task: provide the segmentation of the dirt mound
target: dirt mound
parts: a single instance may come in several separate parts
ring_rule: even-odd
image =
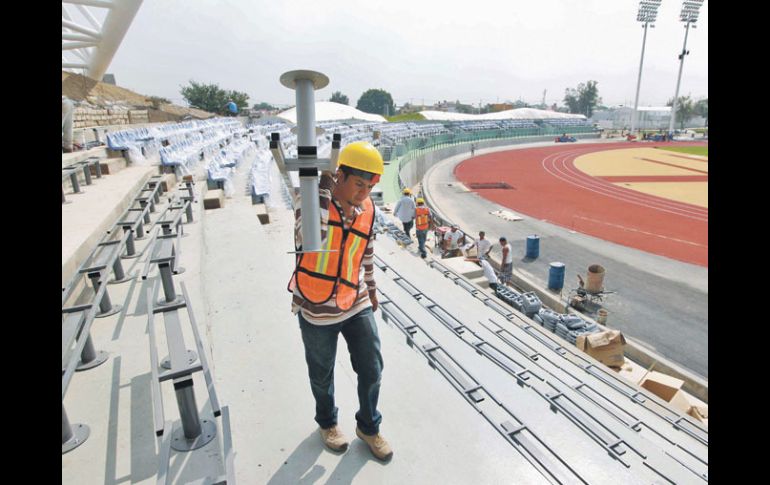
[[[153,109],[154,105],[150,97],[139,94],[124,88],[100,82],[78,74],[62,71],[62,95],[76,101],[87,102],[92,105],[100,107],[109,107],[115,105],[121,105],[141,109]],[[199,109],[183,107],[171,104],[161,104],[157,109],[178,118],[188,115],[200,119],[210,118],[217,115]]]

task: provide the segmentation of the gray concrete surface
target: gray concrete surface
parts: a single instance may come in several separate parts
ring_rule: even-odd
[[[323,449],[313,417],[314,407],[297,320],[290,312],[290,296],[285,287],[293,268],[292,241],[293,216],[280,194],[271,200],[270,225],[260,225],[246,187],[247,163],[239,167],[233,196],[219,209],[203,210],[200,200],[194,204],[194,223],[184,225],[180,264],[186,271],[173,277],[175,285],[185,282],[212,371],[219,402],[230,409],[236,481],[241,484],[352,483],[543,484],[545,478],[472,407],[415,349],[408,347],[400,330],[376,313],[385,363],[379,407],[383,415],[382,432],[391,443],[396,455],[388,465],[375,461],[361,440],[355,439],[356,377],[342,340],[338,348],[335,385],[342,429],[352,440],[350,449],[340,456]],[[62,456],[62,484],[156,483],[160,442],[154,435],[146,291],[160,279],[155,268],[146,282],[138,278],[108,288],[113,302],[125,305],[121,313],[95,321],[91,334],[96,348],[110,353],[106,364],[75,375],[64,401],[71,423],[86,423],[92,432],[85,444]],[[696,470],[707,470],[707,444],[698,443],[651,410],[676,419],[678,413],[650,398],[644,405],[618,395],[613,400],[618,412],[645,423],[637,430],[622,426],[616,419],[597,409],[595,416],[643,455],[627,451],[630,470],[608,456],[600,446],[528,388],[514,385],[516,381],[466,346],[393,282],[391,276],[376,269],[377,282],[440,339],[441,344],[592,483],[652,483],[659,479],[643,462],[652,463],[679,484],[701,480],[673,460],[680,460]],[[474,320],[498,316],[382,235],[374,250],[454,312],[481,333]],[[218,420],[217,439],[189,454],[173,452],[170,461],[170,483],[211,483],[211,474],[222,473],[222,430]],[[548,358],[528,365],[555,383],[565,382],[564,391],[590,407],[590,403],[567,386],[577,375],[606,396],[613,388],[551,351]],[[172,386],[166,381],[161,385],[165,418],[178,428],[180,419]],[[193,380],[200,415],[211,418],[211,407],[200,372]],[[546,354],[545,347],[518,330],[521,321],[500,323]],[[144,267],[144,256],[124,262],[127,273],[137,274]],[[159,354],[165,354],[166,339],[161,318],[156,320]],[[186,319],[182,319],[188,349],[192,346],[192,332]],[[487,399],[487,412],[500,413],[499,406]],[[147,254],[148,240],[137,242],[137,250]]]
[[[564,299],[569,289],[577,286],[577,272],[585,279],[588,266],[599,263],[606,268],[604,282],[605,288],[618,292],[605,298],[603,305],[609,312],[607,326],[621,330],[625,334],[704,378],[708,378],[708,269],[625,247],[530,217],[482,198],[459,183],[453,175],[453,168],[470,155],[466,154],[450,158],[433,167],[423,180],[423,187],[433,207],[474,236],[481,230],[485,230],[489,239],[495,241],[504,234],[512,244],[514,255],[514,271],[522,273],[546,286],[550,262],[559,261],[566,264]],[[540,257],[533,261],[525,258],[527,235],[540,235]],[[521,221],[506,221],[489,213],[499,209],[509,210],[523,217]],[[477,151],[480,154],[526,147],[510,147]],[[499,260],[499,243],[492,251]]]

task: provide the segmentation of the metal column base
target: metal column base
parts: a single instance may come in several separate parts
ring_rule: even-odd
[[[142,254],[138,252],[136,252],[132,255],[120,255],[121,259],[132,259],[140,257]]]
[[[135,278],[137,276],[134,274],[130,273],[126,273],[123,279],[119,280],[111,280],[106,284],[118,284],[126,282],[131,280]],[[135,256],[131,256],[130,258],[133,258],[139,256],[138,252]]]
[[[62,443],[62,455],[76,448],[87,440],[90,434],[90,429],[87,425],[83,424],[73,424],[71,428],[73,435],[67,442]]]
[[[105,313],[101,313],[96,315],[95,318],[101,318],[113,315],[121,311],[123,307],[123,305],[119,304],[113,304],[111,309]]]
[[[98,366],[107,361],[109,353],[104,351],[98,351],[95,358],[90,361],[91,362],[85,363],[79,361],[76,371],[82,371],[90,369]]]
[[[201,420],[201,431],[200,435],[192,439],[187,439],[184,435],[183,427],[180,425],[178,429],[172,433],[171,448],[177,451],[190,451],[201,447],[205,445],[215,438],[216,434],[216,425],[212,420],[206,419]]]
[[[198,359],[197,353],[195,351],[187,349],[188,362],[188,366],[192,364]],[[162,362],[160,366],[166,369],[171,369],[170,357],[165,357]]]
[[[172,301],[168,301],[164,298],[159,299],[155,303],[155,307],[163,307],[173,305],[181,304],[185,303],[184,297],[180,295],[177,295]]]

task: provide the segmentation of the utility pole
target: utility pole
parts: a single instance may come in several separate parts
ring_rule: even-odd
[[[695,24],[698,20],[699,10],[702,5],[704,0],[684,0],[679,20],[686,23],[686,30],[682,52],[679,56],[680,61],[680,65],[675,94],[671,114],[669,128],[669,132],[673,133],[675,124],[676,111],[678,106],[678,94],[680,85],[683,66],[685,56],[690,52],[686,50],[686,46],[690,25],[694,28],[696,28]]]
[[[644,31],[637,86],[634,104],[634,109],[631,115],[631,133],[635,133],[637,124],[638,112],[638,103],[645,47],[648,25],[654,28],[654,24],[657,16],[657,10],[662,0],[642,0],[640,3],[637,20],[644,23],[643,27]]]

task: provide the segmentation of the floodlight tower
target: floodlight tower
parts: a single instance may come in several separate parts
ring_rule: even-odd
[[[690,24],[695,29],[699,14],[699,10],[705,0],[683,0],[682,9],[680,15],[680,21],[685,22],[686,26],[686,31],[683,48],[681,54],[679,55],[680,65],[675,93],[670,120],[669,131],[671,134],[674,130],[676,113],[678,102],[678,96],[683,66],[684,57],[690,53],[686,49],[686,45]]]
[[[334,133],[330,159],[317,159],[316,139],[318,132],[315,126],[315,110],[314,91],[326,87],[329,83],[329,78],[322,73],[309,70],[297,70],[284,73],[280,77],[281,84],[295,91],[297,121],[298,159],[285,159],[280,141],[279,133],[271,133],[270,149],[281,172],[286,176],[288,171],[299,171],[302,223],[302,250],[298,253],[326,251],[321,249],[318,169],[332,171],[336,168],[341,141],[340,134]]]
[[[639,5],[639,9],[636,21],[643,22],[644,33],[636,92],[634,107],[631,123],[631,133],[635,133],[636,126],[638,115],[638,104],[642,71],[648,25],[653,28],[657,16],[658,8],[663,0],[642,0]]]

